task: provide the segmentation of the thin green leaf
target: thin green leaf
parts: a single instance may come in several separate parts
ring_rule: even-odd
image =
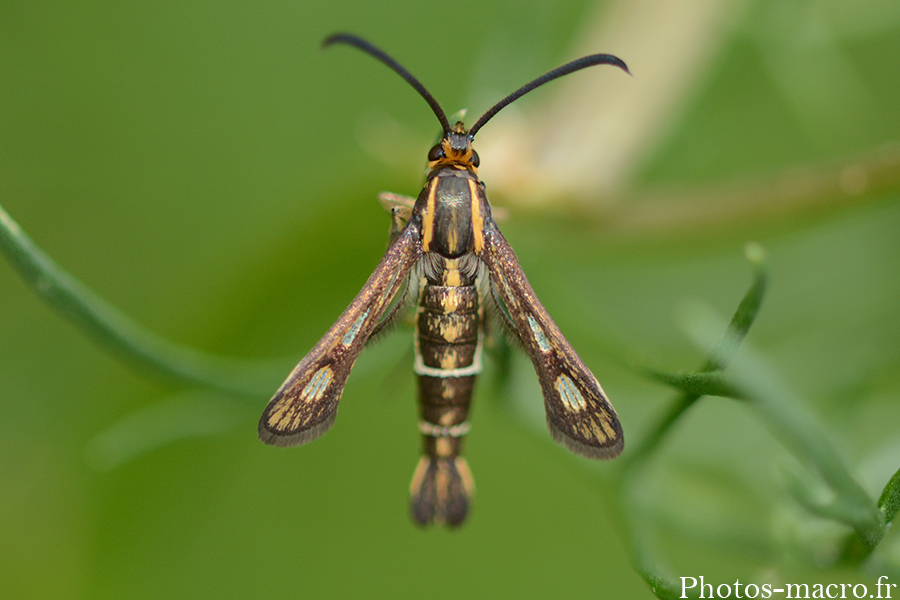
[[[714,396],[729,397],[737,399],[741,399],[740,390],[719,373],[700,372],[668,373],[649,370],[644,371],[648,377],[682,391],[685,395],[698,398],[702,396]]]
[[[215,356],[196,349],[169,341],[142,327],[99,296],[61,267],[35,244],[0,205],[0,248],[34,291],[55,309],[114,353],[160,376],[242,395],[256,395],[269,393],[288,369],[292,360],[253,361]]]
[[[246,405],[225,399],[215,392],[193,390],[177,394],[165,400],[154,403],[126,416],[99,434],[90,441],[86,449],[87,463],[99,471],[108,471],[155,450],[179,441],[222,434],[240,425],[247,422]]]
[[[789,450],[804,464],[809,466],[819,474],[836,495],[831,505],[819,509],[819,514],[825,514],[854,528],[864,543],[869,546],[878,545],[885,532],[884,517],[874,502],[856,480],[831,442],[828,433],[819,423],[815,416],[805,409],[802,402],[784,386],[774,372],[748,348],[744,347],[741,361],[731,368],[729,378],[740,391],[739,396],[747,399],[748,403],[755,407],[765,423]],[[690,319],[687,331],[700,347],[708,345],[716,317],[697,309]]]
[[[628,465],[641,461],[652,453],[672,426],[701,396],[706,394],[739,397],[737,391],[724,379],[700,375],[723,370],[729,363],[757,317],[766,290],[767,276],[764,266],[764,251],[758,244],[753,243],[746,245],[745,254],[754,269],[753,282],[739,304],[722,338],[716,343],[707,359],[696,373],[667,373],[637,364],[635,369],[656,380],[673,386],[683,392],[650,430],[650,434],[625,458]]]
[[[883,512],[885,523],[891,523],[900,510],[900,469],[890,479],[883,490],[878,502],[878,508]]]

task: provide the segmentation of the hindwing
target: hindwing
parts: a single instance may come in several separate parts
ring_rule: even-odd
[[[357,296],[332,327],[308,354],[297,365],[270,401],[260,419],[258,430],[260,439],[267,444],[282,446],[298,445],[311,441],[326,432],[334,422],[339,400],[352,367],[369,338],[379,325],[393,298],[404,284],[410,270],[422,254],[419,228],[416,223],[410,223],[393,241],[379,264]]]
[[[622,429],[616,413],[596,379],[572,348],[536,296],[517,260],[513,250],[491,219],[486,218],[484,228],[484,247],[478,255],[489,271],[493,287],[505,306],[510,322],[532,361],[543,392],[548,427],[553,438],[575,453],[591,458],[612,458],[621,453],[624,443]]]

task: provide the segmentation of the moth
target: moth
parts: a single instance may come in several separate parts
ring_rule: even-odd
[[[576,454],[595,459],[611,459],[622,452],[624,441],[621,423],[596,378],[577,355],[536,296],[511,247],[494,222],[484,186],[477,174],[479,158],[472,145],[476,132],[505,106],[546,82],[593,65],[608,64],[629,72],[624,62],[609,54],[594,54],[572,61],[531,81],[493,106],[468,129],[461,121],[451,125],[439,104],[418,80],[385,52],[357,36],[340,32],[325,39],[322,47],[344,43],[367,53],[399,74],[426,100],[442,126],[442,137],[428,153],[428,169],[423,188],[415,200],[389,194],[382,197],[392,209],[391,241],[387,251],[360,292],[328,332],[297,365],[266,406],[258,426],[260,440],[278,446],[302,445],[324,434],[335,421],[338,404],[351,369],[370,337],[389,326],[409,303],[416,303],[414,371],[418,377],[420,422],[424,450],[410,484],[410,512],[415,523],[457,526],[466,519],[475,486],[467,461],[461,455],[463,441],[470,428],[467,418],[476,377],[481,372],[487,313],[495,313],[531,357],[543,393],[547,424],[552,437]]]

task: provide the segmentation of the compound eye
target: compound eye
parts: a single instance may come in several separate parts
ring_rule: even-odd
[[[436,161],[440,159],[445,158],[445,156],[442,144],[439,143],[430,150],[428,154],[428,161],[431,162]]]
[[[472,153],[471,162],[472,166],[477,168],[478,167],[480,163],[480,159],[478,153],[473,150],[472,149]]]

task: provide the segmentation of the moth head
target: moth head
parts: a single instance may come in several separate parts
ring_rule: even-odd
[[[433,169],[440,166],[449,165],[458,165],[466,168],[475,169],[479,166],[480,159],[472,146],[474,136],[469,133],[462,122],[457,122],[449,131],[445,132],[440,141],[428,153],[429,168]]]

